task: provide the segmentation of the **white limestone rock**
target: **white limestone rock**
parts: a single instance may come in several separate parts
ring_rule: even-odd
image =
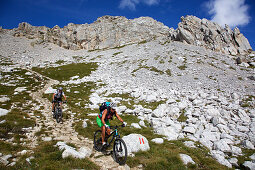
[[[9,101],[11,99],[8,97],[4,97],[6,96],[2,97],[1,96],[0,101],[1,103]]]
[[[88,119],[85,119],[83,122],[82,127],[85,128],[88,126],[87,123]]]
[[[180,154],[180,156],[184,164],[187,165],[188,163],[195,164],[195,163],[192,158],[188,155],[184,154]]]
[[[248,148],[249,149],[255,149],[253,144],[248,140],[244,140],[242,143],[244,147]]]
[[[167,140],[177,140],[179,135],[179,131],[177,131],[174,127],[170,126],[168,127],[160,127],[155,129],[155,132],[161,135],[162,135],[166,136]]]
[[[4,116],[8,114],[9,112],[9,110],[4,109],[0,108],[0,116]]]
[[[146,127],[145,122],[142,120],[140,120],[139,123],[140,126],[145,127]]]
[[[131,126],[135,128],[141,129],[140,125],[137,123],[131,123]]]
[[[13,91],[18,92],[19,92],[19,93],[27,90],[27,87],[18,87]]]
[[[183,132],[188,133],[194,134],[196,130],[193,126],[186,126],[185,128],[184,126]]]
[[[230,168],[232,168],[232,164],[226,159],[225,160],[225,156],[224,153],[220,151],[212,150],[211,153],[212,157],[216,159],[219,163],[226,166]]]
[[[251,161],[245,161],[243,164],[244,168],[245,166],[246,168],[251,170],[255,170],[255,163],[254,163]]]
[[[42,140],[47,142],[52,141],[52,137],[42,137]]]
[[[231,149],[229,145],[223,140],[219,140],[219,141],[214,142],[214,149],[217,150],[224,152],[231,152]]]
[[[143,136],[139,134],[132,134],[125,136],[122,138],[127,146],[128,155],[132,155],[130,154],[135,153],[139,151],[146,151],[150,149],[150,148],[147,138],[146,138]]]
[[[63,154],[62,152],[62,157],[63,159],[69,156],[73,157],[74,158],[84,159],[85,157],[89,157],[91,155],[92,151],[91,149],[85,147],[81,147],[77,152],[76,149],[70,146],[66,145],[66,143],[64,142],[57,142],[56,146],[59,147],[60,150],[64,150]]]
[[[162,138],[155,138],[151,140],[153,142],[158,144],[162,144],[164,141],[164,139]]]
[[[233,166],[238,167],[238,159],[236,158],[231,158],[227,160],[233,165]]]

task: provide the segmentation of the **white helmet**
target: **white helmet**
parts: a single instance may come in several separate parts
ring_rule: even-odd
[[[109,106],[113,109],[115,110],[117,106],[114,102],[111,102]]]

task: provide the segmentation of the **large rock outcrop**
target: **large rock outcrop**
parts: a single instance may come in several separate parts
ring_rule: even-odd
[[[62,29],[58,26],[54,26],[53,28],[31,26],[30,24],[26,23],[20,23],[14,34],[16,36],[25,36],[29,38],[38,38],[39,41],[51,42],[65,48],[75,50],[82,49],[86,49],[90,50],[117,47],[128,44],[136,43],[144,41],[149,41],[158,37],[167,37],[170,35],[168,27],[161,23],[149,17],[142,17],[131,20],[124,17],[118,16],[104,16],[97,19],[98,20],[91,24],[76,24],[70,23]]]
[[[178,25],[178,27],[176,30],[176,35],[173,40],[184,42],[198,46],[203,46],[210,49],[215,51],[219,51],[223,53],[234,55],[241,54],[245,54],[251,51],[252,49],[250,45],[248,40],[240,32],[238,28],[232,30],[226,25],[224,29],[216,23],[209,21],[206,19],[200,19],[194,16],[188,16],[184,17],[181,17],[181,21]]]
[[[37,27],[24,22],[19,24],[18,28],[12,30],[14,36],[25,36],[31,39],[36,38],[38,43],[47,42],[51,42],[67,49],[77,50],[82,49],[92,50],[118,47],[129,44],[150,41],[159,38],[165,41],[179,41],[198,46],[202,46],[209,49],[227,54],[235,55],[240,54],[246,54],[253,50],[252,49],[248,40],[240,32],[238,28],[231,30],[227,25],[223,28],[217,24],[206,19],[200,19],[194,16],[190,16],[182,17],[177,29],[170,28],[159,22],[149,17],[142,17],[134,19],[130,19],[120,16],[105,16],[98,18],[93,24],[76,24],[70,23],[62,28],[56,25],[52,29],[44,26]]]

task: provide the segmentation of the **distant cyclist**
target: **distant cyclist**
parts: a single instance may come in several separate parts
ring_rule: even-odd
[[[102,132],[102,146],[106,145],[106,142],[104,141],[105,137],[105,131],[107,131],[107,133],[109,136],[111,132],[110,127],[109,119],[112,119],[114,115],[115,116],[119,119],[118,120],[122,122],[125,127],[127,124],[127,123],[123,121],[119,115],[117,114],[116,109],[116,104],[112,102],[105,102],[101,104],[100,109],[100,113],[97,117],[97,123],[100,128],[101,128]]]
[[[60,86],[54,94],[53,93],[52,104],[52,111],[54,116],[55,110],[55,104],[58,102],[60,102],[60,106],[62,109],[62,97],[64,97],[65,99],[64,103],[65,102],[66,102],[66,97],[63,91],[63,88],[61,87]]]

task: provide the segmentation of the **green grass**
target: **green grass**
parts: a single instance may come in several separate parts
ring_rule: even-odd
[[[9,73],[1,73],[2,76],[9,75],[9,77],[1,79],[0,82],[3,83],[11,81],[15,81],[16,87],[8,86],[0,84],[0,95],[5,95],[10,98],[10,100],[2,103],[0,103],[0,107],[9,110],[8,114],[0,117],[0,121],[5,120],[7,122],[0,124],[0,138],[11,139],[9,138],[14,138],[13,142],[19,144],[21,143],[20,138],[28,138],[24,135],[25,131],[22,128],[35,127],[35,120],[30,118],[27,113],[31,112],[32,104],[36,101],[33,101],[30,95],[25,91],[20,93],[16,95],[13,95],[15,88],[20,87],[25,87],[31,91],[35,91],[41,87],[44,80],[42,80],[38,77],[34,75],[30,76],[25,74],[28,70],[19,69],[15,69],[17,70]],[[15,105],[15,108],[11,109],[11,105]],[[38,111],[35,115],[39,115]],[[29,105],[28,103],[32,101]]]
[[[66,62],[63,60],[58,60],[58,61],[54,63],[58,64],[62,64]]]
[[[115,56],[124,52],[117,52],[112,55]]]
[[[171,70],[169,69],[168,68],[165,72],[168,76],[172,76]]]
[[[182,122],[186,122],[187,118],[188,120],[187,116],[184,115],[185,111],[186,112],[184,108],[181,112],[181,114],[178,118],[177,121]]]
[[[148,42],[145,40],[138,42],[138,45],[143,44]]]
[[[188,67],[186,65],[182,65],[177,67],[181,70],[184,70]]]
[[[62,152],[64,151],[60,151],[57,147],[53,146],[57,143],[54,141],[52,142],[41,142],[38,146],[34,151],[34,155],[35,159],[32,159],[30,164],[25,160],[28,155],[22,157],[16,165],[9,169],[50,169],[54,170],[61,169],[100,169],[99,167],[92,162],[87,158],[83,159],[77,159],[69,157],[68,157],[64,159],[62,157]]]
[[[69,80],[70,78],[70,77],[78,75],[81,77],[87,76],[91,74],[92,71],[96,70],[98,66],[97,63],[75,63],[71,64],[65,65],[58,67],[42,68],[38,68],[34,67],[33,70],[43,75],[51,78],[57,80],[62,81]]]
[[[149,67],[150,66],[139,66],[138,68],[132,71],[132,75],[133,74],[137,71],[143,68],[146,69],[147,69],[156,73],[159,73],[160,75],[164,74],[164,72],[160,70],[153,66]]]

